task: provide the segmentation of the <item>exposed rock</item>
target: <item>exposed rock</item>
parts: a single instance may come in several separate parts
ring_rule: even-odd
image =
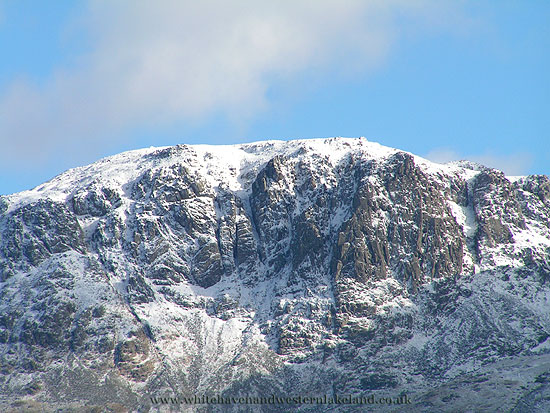
[[[545,376],[537,366],[549,366],[550,332],[548,301],[550,282],[550,179],[544,175],[510,179],[501,172],[465,161],[439,166],[417,157],[357,138],[261,143],[227,147],[180,146],[124,153],[63,174],[32,191],[0,198],[0,406],[4,410],[80,411],[84,409],[150,411],[151,396],[209,394],[237,395],[386,394],[409,392],[417,398],[411,412],[433,406],[442,411],[455,411],[468,397],[476,411],[499,403],[504,412],[544,406]],[[360,406],[303,406],[300,411],[362,411]],[[506,367],[524,380],[510,385]],[[493,398],[482,401],[474,395],[479,387]],[[229,406],[201,406],[207,411],[223,411]],[[262,411],[279,411],[267,404]]]

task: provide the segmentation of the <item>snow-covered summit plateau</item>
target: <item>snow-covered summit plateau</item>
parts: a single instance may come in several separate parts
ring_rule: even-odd
[[[502,172],[466,161],[440,164],[363,139],[332,138],[217,146],[183,145],[126,152],[66,172],[31,190],[0,198],[0,409],[33,411],[80,411],[84,408],[101,411],[156,411],[150,396],[175,396],[368,395],[395,396],[405,392],[413,402],[406,411],[550,412],[550,182],[547,176],[506,177]],[[281,405],[248,406],[251,411],[364,411],[365,406]],[[188,406],[189,411],[247,411],[247,405],[204,405]],[[379,407],[384,411],[401,411],[396,406]]]

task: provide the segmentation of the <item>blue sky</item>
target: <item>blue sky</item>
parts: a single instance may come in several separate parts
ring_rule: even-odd
[[[182,143],[237,143],[261,140],[341,136],[362,137],[437,160],[472,159],[504,170],[508,174],[550,173],[550,2],[543,0],[519,1],[364,0],[268,2],[248,1],[61,1],[0,0],[0,195],[32,188],[61,172],[125,150]]]

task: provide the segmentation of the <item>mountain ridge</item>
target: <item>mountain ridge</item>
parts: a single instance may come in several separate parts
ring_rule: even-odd
[[[424,411],[426,400],[444,406],[446,387],[474,374],[474,381],[462,387],[469,389],[501,365],[525,358],[545,363],[550,346],[550,222],[550,180],[545,175],[508,178],[501,172],[463,162],[442,165],[359,138],[271,141],[227,146],[182,145],[125,152],[67,172],[29,191],[0,197],[0,247],[2,378],[2,402],[9,406],[9,394],[18,395],[24,403],[78,402],[87,407],[117,402],[131,410],[152,410],[147,394],[282,394],[297,393],[352,394],[410,391],[417,398],[412,411]],[[507,405],[508,411],[519,411],[518,399],[530,404],[527,394],[549,385],[538,369],[531,369],[524,381],[513,384],[491,383],[499,390],[481,401],[470,396],[471,402]],[[455,394],[453,403],[467,405],[468,401]],[[442,394],[431,394],[434,382]]]

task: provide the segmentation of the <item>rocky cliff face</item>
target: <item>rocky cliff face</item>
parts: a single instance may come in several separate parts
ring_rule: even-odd
[[[392,395],[406,392],[412,399],[411,411],[473,409],[477,411],[547,411],[550,361],[550,183],[548,176],[506,177],[502,172],[466,162],[441,165],[361,139],[336,139],[282,142],[273,141],[233,146],[180,146],[127,152],[65,173],[32,190],[0,198],[0,404],[6,408],[67,409],[155,410],[149,396],[218,394],[225,395]],[[336,410],[334,406],[285,406],[307,411]],[[220,407],[204,404],[190,409],[210,411]],[[282,408],[265,405],[255,409],[278,412]],[[335,406],[351,412],[354,406]]]

